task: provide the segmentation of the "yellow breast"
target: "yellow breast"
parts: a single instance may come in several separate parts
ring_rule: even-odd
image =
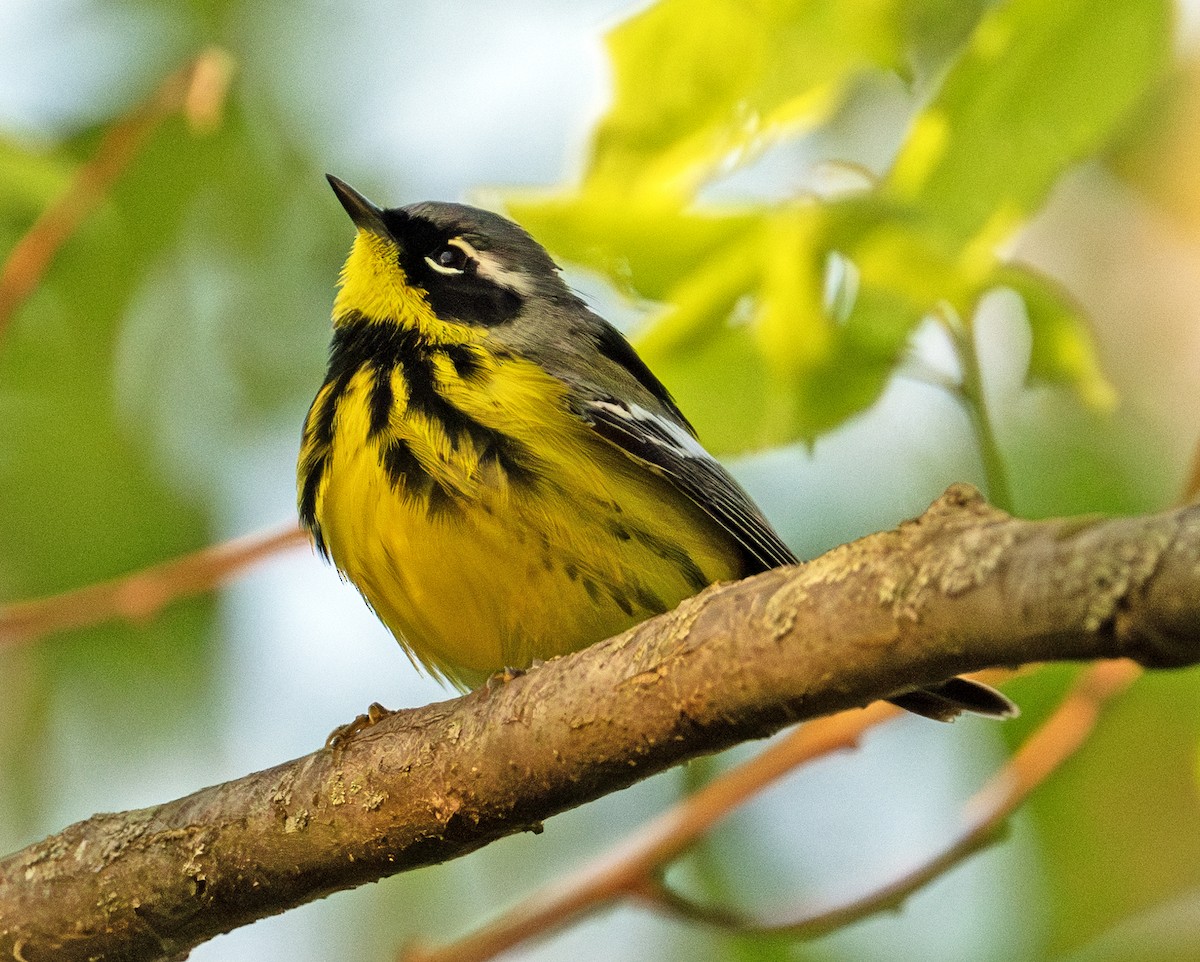
[[[475,686],[493,672],[579,649],[669,608],[711,582],[739,575],[739,555],[727,536],[703,512],[673,490],[669,483],[597,436],[565,407],[562,385],[528,362],[457,346],[430,350],[388,367],[365,362],[339,382],[327,382],[310,412],[301,459],[301,513],[308,490],[313,528],[323,548],[417,661],[461,686]]]

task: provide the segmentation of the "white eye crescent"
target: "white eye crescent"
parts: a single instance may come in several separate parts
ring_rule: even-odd
[[[435,270],[445,275],[455,275],[464,273],[469,265],[476,257],[476,252],[468,243],[460,238],[455,238],[438,247],[429,255],[425,257],[425,261]]]

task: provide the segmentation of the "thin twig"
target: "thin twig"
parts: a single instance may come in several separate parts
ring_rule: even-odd
[[[996,506],[1010,513],[1014,512],[1014,504],[1007,470],[995,431],[987,400],[972,327],[946,307],[938,313],[939,322],[948,335],[959,362],[961,376],[956,395],[965,407],[973,427],[984,472],[989,500]]]
[[[306,541],[305,536],[295,525],[279,529],[245,536],[203,549],[125,576],[52,596],[0,607],[0,647],[30,642],[51,633],[95,624],[113,619],[144,622],[156,615],[170,602],[212,589],[263,558]]]
[[[967,806],[967,828],[954,843],[919,866],[870,893],[847,902],[810,910],[790,920],[773,922],[753,919],[728,909],[694,903],[654,878],[637,894],[644,903],[689,920],[735,932],[780,936],[798,940],[811,939],[880,913],[897,909],[909,896],[997,839],[1007,819],[1031,792],[1079,750],[1094,730],[1104,706],[1140,676],[1142,669],[1131,661],[1100,662],[1087,670],[1056,711],[1030,737],[1008,763]]]
[[[901,713],[887,703],[875,703],[867,708],[814,721],[799,728],[746,763],[722,775],[651,822],[608,853],[566,878],[558,879],[482,929],[457,942],[436,949],[409,946],[401,955],[402,962],[482,962],[530,938],[544,936],[622,896],[639,894],[652,876],[742,803],[796,767],[830,753],[855,747],[866,730]]]
[[[58,252],[106,196],[161,122],[171,115],[183,110],[194,130],[205,133],[219,125],[232,69],[232,60],[226,52],[213,48],[198,55],[191,63],[169,75],[148,98],[105,132],[93,156],[83,164],[63,194],[43,211],[12,250],[0,269],[0,333],[1,337],[12,317],[37,287]]]
[[[914,356],[905,360],[895,371],[896,376],[943,391],[958,403],[965,403],[962,386],[957,379]]]

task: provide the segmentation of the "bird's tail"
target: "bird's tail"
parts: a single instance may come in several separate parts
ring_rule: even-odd
[[[1019,714],[1019,707],[999,691],[985,684],[962,677],[955,677],[941,683],[916,689],[893,696],[888,699],[891,703],[911,712],[939,721],[951,721],[964,712],[1000,719],[1015,717]]]

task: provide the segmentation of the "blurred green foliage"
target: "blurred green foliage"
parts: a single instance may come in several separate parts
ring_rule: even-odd
[[[157,127],[97,210],[62,248],[33,294],[11,320],[0,339],[0,522],[5,548],[0,560],[0,597],[13,600],[51,594],[117,576],[210,544],[218,537],[212,499],[226,459],[284,411],[291,417],[321,369],[331,277],[336,276],[336,252],[319,245],[337,219],[308,196],[298,214],[295,196],[320,175],[302,164],[263,103],[248,104],[236,86],[216,131],[197,131],[176,114]],[[201,598],[176,605],[144,624],[97,626],[23,650],[0,653],[0,675],[10,680],[0,751],[14,791],[0,802],[15,819],[0,832],[13,846],[46,816],[39,799],[54,776],[57,700],[82,683],[82,695],[71,703],[78,720],[103,738],[160,751],[183,736],[202,754],[221,733],[195,727],[221,693],[215,686],[214,600]],[[8,251],[93,156],[108,124],[71,134],[52,148],[6,142],[0,152],[0,247]]]
[[[925,316],[950,310],[969,323],[982,296],[1003,285],[1021,293],[1033,334],[1030,378],[1071,385],[1088,404],[1112,404],[1082,313],[1055,285],[1030,268],[1004,260],[1003,250],[1067,168],[1106,145],[1134,105],[1155,89],[1170,62],[1171,10],[1165,0],[1051,2],[1017,0],[988,7],[917,0],[865,3],[849,17],[840,3],[712,3],[658,3],[613,31],[609,40],[616,73],[615,100],[595,133],[589,164],[578,188],[543,197],[515,197],[511,206],[519,218],[563,255],[605,272],[634,296],[668,305],[640,334],[639,347],[681,399],[709,443],[726,452],[816,437],[874,402],[904,356],[909,336]],[[712,203],[704,191],[770,150],[830,122],[869,73],[888,70],[929,77],[914,90],[912,117],[888,169],[848,195],[822,202],[800,193],[785,203]],[[920,63],[930,50],[943,52],[944,62]]]
[[[1011,254],[1015,239],[1038,217],[1062,175],[1099,161],[1163,206],[1200,180],[1161,161],[1190,155],[1198,79],[1172,62],[1174,9],[1164,0],[661,0],[636,11],[607,34],[614,89],[575,186],[509,193],[511,212],[565,262],[598,272],[648,313],[636,340],[713,449],[730,453],[830,437],[872,406],[911,362],[913,337],[931,317],[963,361],[975,359],[981,302],[998,290],[1012,291],[1029,338],[1019,400],[991,409],[1023,514],[1153,510],[1169,498],[1170,472],[1157,434],[1130,408],[1120,409],[1075,290]],[[252,24],[288,24],[295,13],[285,2],[119,3],[155,41],[131,50],[107,104],[96,116],[40,145],[0,136],[0,250],[8,250],[81,168],[112,121],[190,50],[220,42],[241,65],[218,130],[197,134],[179,117],[163,124],[0,338],[0,600],[46,594],[113,576],[209,543],[239,514],[241,489],[258,483],[254,458],[291,458],[301,415],[321,375],[333,281],[349,238],[342,214],[323,191],[331,134],[283,120],[307,115],[261,60],[265,48],[279,64],[306,47],[283,29],[255,38]],[[1194,769],[1200,714],[1194,672],[1147,678],[1103,724],[1094,743],[1033,799],[1024,820],[1033,856],[997,875],[985,895],[1021,926],[1019,941],[1000,931],[961,959],[1017,960],[1033,944],[1042,958],[1073,958],[1120,922],[1200,889],[1200,825]],[[11,849],[97,807],[135,804],[62,782],[85,754],[137,784],[155,779],[163,757],[204,756],[230,735],[212,721],[228,707],[232,641],[211,599],[176,607],[149,624],[103,626],[0,655],[0,842]],[[552,878],[648,809],[650,793],[609,800],[555,823],[543,838],[510,840],[462,862],[361,892],[320,917],[355,957],[386,957],[398,939],[462,930],[539,878]],[[779,904],[812,880],[805,864],[770,871],[751,860],[760,826],[751,811],[690,866],[707,896],[739,900],[745,878],[771,878]],[[798,946],[659,928],[663,958],[858,960],[853,940]],[[1074,672],[1061,666],[1012,683],[1025,717],[977,738],[967,725],[925,736],[977,747],[988,737],[1016,744],[1050,711]],[[939,488],[973,462],[957,436],[937,436],[909,473]],[[850,504],[804,503],[802,512],[848,537],[880,513]],[[849,461],[858,476],[889,474],[876,434]],[[406,83],[406,60],[388,61],[385,81],[353,88],[354,102]],[[775,461],[770,483],[796,502],[798,453]],[[357,52],[330,50],[331,61],[369,73]],[[917,510],[922,493],[908,492],[884,516]],[[894,817],[887,783],[876,801],[881,824]],[[1087,958],[1162,958],[1138,947]],[[830,848],[855,848],[853,829],[823,839]],[[856,150],[847,131],[858,125],[878,150]],[[805,804],[838,810],[842,799],[817,794]],[[920,779],[921,757],[905,760],[904,777]],[[397,165],[395,157],[362,158],[361,167]],[[424,42],[447,46],[461,23]],[[241,724],[258,706],[236,706]],[[814,835],[807,821],[785,831]],[[888,958],[917,957],[901,945]]]

